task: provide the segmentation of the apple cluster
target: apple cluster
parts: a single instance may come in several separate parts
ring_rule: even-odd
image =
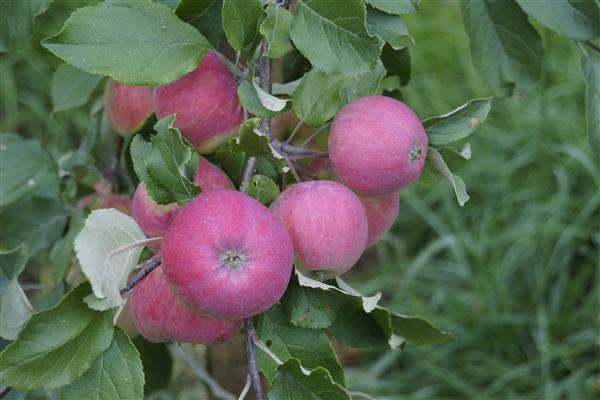
[[[155,203],[141,182],[133,197],[132,214],[147,237],[164,237],[152,247],[163,263],[133,289],[131,301],[132,320],[140,333],[149,341],[173,341],[212,344],[225,340],[239,330],[242,320],[263,312],[279,300],[288,286],[293,266],[315,279],[326,280],[339,276],[355,265],[365,249],[375,244],[390,227],[398,214],[399,202],[398,191],[416,179],[422,170],[428,145],[426,133],[419,119],[412,110],[400,101],[385,96],[366,96],[350,102],[337,113],[329,129],[327,162],[320,161],[318,169],[330,168],[333,179],[301,181],[290,186],[268,207],[236,189],[229,177],[202,155],[194,180],[203,192],[185,205]],[[154,111],[159,118],[176,113],[175,125],[200,154],[211,153],[226,139],[236,134],[245,116],[237,96],[235,80],[218,55],[208,52],[196,69],[179,79],[153,89],[110,82],[106,94],[106,111],[115,129],[122,135],[129,135],[139,129]]]

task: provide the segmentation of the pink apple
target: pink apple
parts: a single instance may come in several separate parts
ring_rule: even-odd
[[[412,182],[420,175],[426,156],[428,141],[424,127],[414,112],[400,101],[384,96],[368,96],[354,100],[346,105],[336,114],[329,133],[329,156],[333,170],[339,180],[361,194],[368,196],[378,196],[397,191]]]
[[[366,211],[368,226],[368,235],[366,247],[369,247],[376,243],[380,238],[391,226],[397,217],[399,209],[399,197],[397,192],[386,195],[377,197],[361,197],[361,200]]]
[[[109,79],[106,87],[105,98],[105,108],[109,119],[114,130],[122,136],[126,137],[140,129],[153,111],[152,96],[152,92],[150,88],[145,86],[129,86]]]
[[[346,272],[357,262],[365,247],[368,229],[366,212],[359,198],[349,189],[340,183],[332,181],[307,181],[296,184],[285,190],[271,206],[272,211],[279,217],[289,232],[293,242],[296,265],[317,279],[328,279]]]
[[[214,344],[224,341],[239,331],[241,326],[241,321],[227,321],[214,319],[195,313],[188,307],[177,299],[175,295],[169,287],[162,268],[160,267],[153,271],[134,287],[131,298],[131,318],[138,332],[146,339],[151,342],[163,342],[168,341],[207,344]]]
[[[292,242],[285,228],[268,208],[245,194],[232,190],[218,190],[200,194],[179,212],[169,227],[162,244],[162,251],[167,279],[179,297],[196,311],[216,318],[232,320],[247,318],[266,310],[279,300],[286,288],[290,279],[293,260]]]
[[[167,229],[180,208],[175,202],[167,205],[161,205],[155,202],[148,194],[143,183],[140,183],[134,193],[132,205],[132,214],[142,230],[148,237],[155,237],[164,236]],[[199,166],[194,177],[194,181],[204,192],[213,190],[224,189],[233,189],[234,185],[229,178],[224,172],[201,156]],[[154,244],[150,246],[156,251],[159,246]]]
[[[243,119],[243,111],[240,105],[234,80],[230,72],[217,55],[211,52],[207,52],[196,69],[176,81],[157,87],[155,91],[155,107],[158,118],[163,118],[170,114],[176,113],[174,126],[180,129],[183,135],[201,152],[211,152],[224,140],[236,133]]]

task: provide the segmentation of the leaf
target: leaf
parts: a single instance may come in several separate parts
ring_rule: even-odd
[[[248,195],[252,197],[258,201],[268,206],[271,203],[276,199],[280,192],[278,186],[269,178],[263,175],[255,174],[250,180],[248,188]]]
[[[144,235],[134,219],[114,209],[98,209],[91,213],[86,220],[83,228],[77,236],[74,243],[75,251],[83,272],[91,283],[93,294],[85,298],[86,303],[92,308],[98,310],[104,310],[122,305],[125,301],[120,294],[120,289],[125,286],[128,276],[135,268],[144,246],[134,246],[136,242],[147,239]]]
[[[560,34],[568,37],[572,39],[584,41],[596,38],[600,35],[600,8],[597,2],[593,0],[517,0],[520,7],[530,16],[546,27]]]
[[[242,123],[239,129],[239,134],[232,139],[238,149],[242,151],[248,156],[265,156],[274,164],[279,172],[287,172],[287,165],[283,156],[272,146],[268,137],[258,129],[259,118],[252,118]]]
[[[313,66],[326,73],[348,75],[356,75],[364,73],[372,69],[376,64],[383,44],[381,40],[370,36],[366,28],[366,12],[364,3],[360,0],[346,0],[342,3],[338,0],[298,0],[295,14],[292,20],[291,31],[291,38],[297,49],[310,61]]]
[[[143,136],[138,134],[134,136],[131,142],[130,147],[130,153],[133,165],[134,170],[140,181],[145,181],[149,179],[146,173],[145,161],[150,155],[152,151],[152,144],[150,141],[146,141]]]
[[[367,27],[371,35],[376,35],[389,44],[393,49],[398,50],[410,45],[414,45],[414,41],[409,33],[406,25],[400,16],[388,14],[374,9],[369,9],[367,13]]]
[[[140,354],[145,378],[144,389],[144,393],[147,395],[153,392],[167,387],[171,377],[173,369],[173,359],[167,348],[165,343],[150,343],[141,336],[137,336],[133,342]]]
[[[52,279],[55,284],[58,284],[65,276],[70,265],[74,244],[74,240],[83,227],[86,215],[85,210],[79,210],[74,213],[69,222],[69,227],[66,235],[55,242],[50,251],[49,258],[50,262],[52,265]]]
[[[222,20],[224,33],[227,39],[232,48],[243,55],[249,60],[252,56],[260,40],[259,29],[261,23],[264,17],[260,0],[247,0],[243,1],[233,0],[223,0]]]
[[[299,327],[313,329],[323,329],[329,327],[335,320],[337,316],[341,305],[338,297],[329,295],[326,291],[302,286],[299,285],[296,279],[292,279],[281,301],[289,318],[291,323]]]
[[[490,110],[492,97],[475,99],[443,115],[426,119],[423,123],[428,135],[429,143],[435,145],[443,145],[466,138],[485,120]]]
[[[402,14],[411,13],[417,11],[419,0],[364,0],[369,4],[374,7],[382,11],[392,14]]]
[[[11,249],[23,244],[27,245],[30,257],[47,248],[61,236],[67,220],[67,213],[63,205],[57,199],[49,199],[28,197],[0,209],[0,220],[2,224],[0,231],[0,248]]]
[[[324,330],[319,330],[300,328],[291,324],[288,320],[281,305],[277,304],[259,316],[256,330],[259,337],[280,360],[284,363],[292,358],[298,359],[302,366],[309,370],[322,367],[329,371],[335,382],[344,385],[344,372],[330,343]],[[262,351],[257,351],[257,362],[260,370],[269,381],[273,381],[277,367],[277,363]]]
[[[94,311],[86,306],[82,299],[91,291],[88,283],[78,286],[69,292],[57,306],[33,315],[15,342],[6,347],[0,354],[0,383],[21,390],[50,389],[62,386],[72,382],[90,368],[96,358],[106,350],[110,344],[113,336],[112,313],[108,311],[102,312]]]
[[[394,50],[390,45],[386,44],[383,49],[381,59],[386,70],[387,70],[388,74],[387,78],[396,75],[399,79],[399,84],[403,86],[407,85],[411,77],[411,59],[408,47],[405,47],[400,50]]]
[[[253,80],[252,84],[262,105],[267,109],[274,112],[279,112],[283,111],[287,104],[287,100],[280,99],[272,95],[265,91]]]
[[[514,88],[529,89],[540,79],[542,59],[542,46],[540,36],[528,21],[527,17],[514,0],[508,0],[501,2],[490,0],[471,0],[461,2],[464,26],[470,39],[471,58],[480,75],[493,90],[499,95],[511,94]]]
[[[176,15],[184,21],[198,29],[208,40],[217,49],[223,33],[222,16],[222,0],[182,0],[177,4],[176,11]]]
[[[5,339],[14,341],[34,310],[18,282],[18,277],[23,270],[28,258],[26,246],[22,246],[13,250],[7,251],[0,251],[0,336]]]
[[[286,9],[278,5],[274,5],[270,4],[265,10],[267,16],[261,24],[259,30],[262,35],[267,39],[269,46],[265,54],[271,58],[279,58],[292,49],[292,45],[290,41],[290,31],[293,15]]]
[[[156,85],[168,83],[182,76],[196,68],[206,49],[211,47],[207,39],[194,28],[178,19],[167,6],[147,1],[117,1],[104,2],[97,5],[78,9],[67,20],[59,33],[42,41],[43,46],[66,62],[84,71],[96,74],[107,75],[119,82],[131,85]]]
[[[37,139],[25,139],[18,135],[11,133],[1,133],[0,138],[0,183],[0,208],[33,193],[47,193],[52,197],[58,197],[59,181],[54,161]]]
[[[238,86],[237,91],[238,96],[241,104],[243,108],[247,110],[251,114],[256,116],[265,117],[271,117],[280,114],[280,112],[271,111],[264,106],[261,101],[259,97],[255,88],[248,82],[244,81]]]
[[[589,141],[593,150],[596,154],[600,154],[600,112],[598,111],[600,108],[600,56],[596,53],[591,53],[587,55],[582,55],[581,66],[586,84],[586,94],[585,98],[587,127]]]
[[[175,115],[170,115],[158,121],[154,127],[157,134],[151,137],[151,147],[136,140],[132,145],[132,156],[134,167],[141,181],[145,183],[146,189],[153,200],[160,204],[169,204],[175,202],[179,204],[186,203],[200,193],[200,189],[192,180],[194,174],[198,167],[199,158],[194,148],[180,133],[173,125]],[[139,172],[142,164],[145,172]]]
[[[60,400],[78,400],[82,399],[93,400],[134,400],[143,398],[144,374],[140,355],[128,337],[117,327],[110,345],[102,355],[97,358],[89,369],[79,378],[67,386],[60,389]]]
[[[459,176],[452,173],[446,164],[440,153],[430,146],[427,153],[426,164],[430,164],[432,169],[439,172],[447,178],[453,186],[458,203],[462,207],[470,198],[466,190],[466,187],[463,181]]]
[[[35,17],[41,14],[47,9],[52,0],[0,0],[0,8],[3,12],[0,12],[0,52],[6,52],[23,49],[29,46],[30,42],[30,37],[33,32],[34,22]]]
[[[67,64],[62,64],[55,72],[52,79],[51,88],[51,92],[53,107],[53,112],[58,112],[78,107],[86,104],[89,100],[96,87],[102,78],[102,76],[88,73],[73,67]]]
[[[268,398],[274,400],[351,400],[350,396],[344,388],[334,381],[329,373],[325,368],[319,367],[307,372],[296,358],[292,358],[277,368],[271,390],[268,395]]]

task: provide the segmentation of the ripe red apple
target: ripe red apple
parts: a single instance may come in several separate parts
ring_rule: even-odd
[[[114,130],[122,136],[127,137],[141,128],[147,119],[153,113],[153,107],[152,92],[150,88],[145,86],[131,86],[109,79],[106,87],[105,98],[105,107],[109,119]]]
[[[211,52],[207,52],[196,69],[179,79],[168,84],[157,87],[155,91],[155,106],[157,117],[163,118],[170,114],[176,113],[174,126],[180,129],[183,135],[201,152],[210,152],[226,139],[236,133],[243,119],[243,111],[238,100],[235,82],[230,72],[217,55]]]
[[[361,194],[368,196],[379,196],[397,191],[415,180],[420,174],[424,164],[428,143],[426,132],[420,120],[412,110],[400,101],[384,96],[368,96],[351,101],[336,114],[329,133],[329,156],[333,170],[339,180]]]
[[[397,192],[386,195],[377,197],[360,197],[366,212],[368,224],[368,234],[366,246],[367,248],[375,244],[380,238],[391,226],[397,217],[399,209],[399,197]]]
[[[233,320],[246,318],[264,311],[280,299],[286,288],[290,279],[293,260],[293,251],[291,239],[285,228],[268,208],[245,194],[232,190],[219,190],[202,193],[184,207],[173,220],[162,243],[162,251],[166,277],[179,298],[198,312],[217,318]]]
[[[224,341],[239,331],[242,321],[227,321],[214,319],[195,313],[187,306],[178,300],[175,295],[169,287],[161,266],[153,271],[134,287],[131,297],[131,318],[138,332],[146,339],[151,342],[163,342],[167,341],[197,343],[202,344],[214,344]]]
[[[161,205],[155,202],[148,194],[143,183],[140,183],[136,189],[133,197],[132,208],[132,214],[142,230],[148,237],[155,237],[164,236],[167,229],[180,208],[175,202],[167,205]],[[194,177],[194,182],[201,187],[203,192],[221,189],[233,189],[234,185],[229,178],[224,172],[201,156],[199,166]],[[150,247],[156,250],[159,246],[153,243]]]
[[[365,247],[368,232],[366,211],[357,195],[340,183],[332,181],[306,181],[292,186],[284,191],[270,207],[281,220],[289,232],[293,242],[296,265],[318,279],[328,279],[346,272],[357,262]]]

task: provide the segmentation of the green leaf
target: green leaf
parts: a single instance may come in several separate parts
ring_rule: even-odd
[[[173,370],[173,359],[167,348],[165,343],[152,343],[145,340],[142,336],[138,336],[133,342],[140,354],[145,377],[144,392],[147,395],[154,391],[162,389],[168,386]]]
[[[184,21],[197,28],[208,40],[217,49],[223,33],[222,16],[222,0],[181,0],[177,6],[176,11],[176,15]]]
[[[199,163],[199,158],[194,148],[180,133],[173,125],[175,115],[170,115],[158,121],[154,127],[157,134],[151,137],[151,150],[148,154],[149,145],[140,143],[140,139],[136,139],[132,145],[132,156],[134,167],[141,181],[143,181],[150,196],[159,204],[169,204],[175,202],[179,204],[186,203],[200,193],[200,188],[191,181]],[[140,174],[141,167],[143,162],[144,172]]]
[[[0,52],[6,52],[23,49],[29,46],[30,42],[30,37],[33,33],[34,19],[48,8],[52,0],[0,0],[0,36]]]
[[[0,209],[0,218],[2,225],[0,232],[0,248],[12,249],[23,244],[27,245],[31,257],[50,246],[62,235],[67,218],[67,213],[63,205],[56,199],[35,198],[29,197]]]
[[[258,174],[254,174],[250,180],[248,187],[248,195],[252,197],[258,201],[268,206],[271,203],[276,199],[280,192],[278,187],[275,182],[266,176]]]
[[[433,170],[439,172],[449,180],[454,189],[457,200],[460,206],[463,206],[470,198],[467,192],[465,184],[459,176],[452,173],[439,152],[430,146],[427,153],[426,165]]]
[[[98,310],[104,310],[122,305],[125,301],[120,294],[120,289],[125,286],[128,276],[136,266],[144,246],[135,244],[144,240],[145,236],[134,219],[114,209],[96,209],[88,217],[83,228],[76,238],[74,244],[75,251],[83,272],[91,283],[93,294],[85,298],[86,303],[92,308]]]
[[[394,14],[402,14],[411,13],[417,11],[419,0],[365,0],[367,3],[376,8],[387,13]]]
[[[409,49],[405,47],[399,50],[394,50],[388,43],[383,47],[381,59],[385,68],[388,73],[388,77],[393,76],[397,76],[399,80],[399,84],[403,86],[407,85],[411,77],[411,59]]]
[[[292,49],[292,45],[290,41],[290,29],[293,16],[288,10],[283,7],[271,4],[265,9],[267,16],[260,26],[259,30],[262,35],[267,39],[269,46],[265,54],[271,58],[279,58]]]
[[[322,290],[300,286],[296,279],[292,279],[281,301],[284,308],[290,319],[291,323],[299,327],[313,329],[323,329],[329,327],[336,319],[341,305],[338,297],[330,294]]]
[[[249,82],[245,81],[238,86],[237,91],[238,96],[241,104],[248,112],[256,116],[267,117],[271,117],[279,114],[282,112],[275,112],[268,109],[264,107],[259,98],[256,89]]]
[[[91,367],[95,359],[107,349],[111,342],[113,336],[112,313],[108,311],[102,312],[95,311],[87,307],[83,299],[90,291],[89,284],[82,284],[69,292],[57,306],[33,315],[16,341],[7,346],[0,354],[0,382],[20,390],[45,389],[56,388],[71,383]]]
[[[176,79],[195,69],[207,48],[211,47],[207,39],[194,28],[178,19],[167,6],[147,1],[117,1],[104,2],[97,5],[78,9],[68,19],[58,34],[43,41],[42,45],[66,62],[84,71],[96,74],[108,75],[117,81],[131,85],[155,85],[167,83]]]
[[[22,288],[18,282],[18,276],[23,270],[28,259],[27,250],[25,246],[20,247],[9,251],[0,251],[0,336],[5,339],[10,340],[15,340],[24,325],[34,311]]]
[[[276,356],[284,363],[293,358],[297,358],[305,369],[311,370],[322,367],[329,371],[335,382],[344,385],[344,372],[338,361],[325,332],[320,330],[300,328],[290,323],[281,305],[277,304],[259,316],[256,330],[259,337]],[[261,371],[269,381],[273,380],[278,364],[263,351],[257,351],[257,362]]]
[[[600,108],[600,55],[596,53],[591,52],[587,55],[582,55],[581,66],[586,84],[586,94],[585,98],[587,127],[589,141],[593,150],[596,154],[600,154],[600,112],[598,111]]]
[[[247,0],[243,1],[233,0],[223,0],[222,18],[223,28],[226,38],[233,49],[248,59],[252,57],[261,38],[259,34],[259,28],[264,16],[260,0]]]
[[[435,145],[443,145],[466,138],[485,120],[490,110],[492,97],[475,99],[443,115],[426,119],[423,123],[428,135],[429,143]]]
[[[60,400],[78,400],[82,399],[93,400],[134,400],[143,398],[144,374],[140,355],[128,337],[121,330],[116,328],[111,344],[103,354],[95,360],[91,367],[79,378],[67,386],[60,389]]]
[[[238,136],[230,139],[235,143],[239,150],[243,151],[247,156],[265,156],[274,164],[279,172],[287,172],[287,165],[285,160],[282,155],[278,153],[276,149],[271,144],[268,137],[258,129],[259,119],[257,118],[251,118],[240,125]]]
[[[518,0],[517,1],[521,8],[530,16],[546,27],[560,34],[576,40],[582,41],[597,38],[600,34],[600,7],[596,1],[591,0]]]
[[[58,112],[78,107],[86,104],[89,100],[96,87],[102,78],[102,76],[88,73],[73,67],[67,64],[62,64],[55,72],[52,79],[51,88],[51,92],[53,107],[53,112]]]
[[[312,65],[326,73],[349,75],[356,75],[364,73],[372,69],[376,64],[383,44],[381,40],[370,36],[366,28],[366,12],[364,3],[360,0],[346,0],[342,3],[338,0],[298,0],[295,14],[292,21],[291,32],[291,37],[297,49],[310,61]]]
[[[393,49],[398,50],[410,45],[414,45],[414,41],[409,33],[406,25],[400,16],[389,14],[373,9],[369,9],[367,13],[367,27],[371,35],[376,35],[389,44]]]
[[[263,107],[270,111],[277,112],[283,112],[287,104],[287,100],[280,99],[276,97],[264,90],[253,80],[252,85],[255,90],[258,97]]]
[[[139,134],[134,136],[131,142],[130,149],[130,153],[133,165],[134,170],[140,181],[146,181],[149,179],[146,173],[146,168],[145,163],[148,158],[152,152],[152,143],[144,139],[142,135]]]
[[[18,135],[11,133],[2,133],[0,137],[0,183],[0,208],[10,204],[32,193],[47,194],[51,197],[58,197],[59,181],[54,161],[37,139],[25,139]]]
[[[55,242],[50,251],[49,255],[49,259],[52,265],[52,275],[53,281],[56,285],[64,278],[69,268],[74,246],[74,240],[83,227],[86,215],[86,210],[79,210],[74,213],[69,222],[69,227],[66,235]]]
[[[277,368],[271,390],[268,395],[268,398],[274,400],[351,400],[350,396],[344,388],[333,380],[329,372],[325,368],[319,367],[309,371],[305,370],[298,359],[292,358]]]
[[[493,90],[499,95],[511,94],[514,88],[529,89],[540,79],[542,59],[542,46],[540,36],[527,19],[526,15],[514,0],[508,0],[500,2],[492,0],[471,0],[461,2],[464,26],[470,39],[471,58],[480,75]]]

